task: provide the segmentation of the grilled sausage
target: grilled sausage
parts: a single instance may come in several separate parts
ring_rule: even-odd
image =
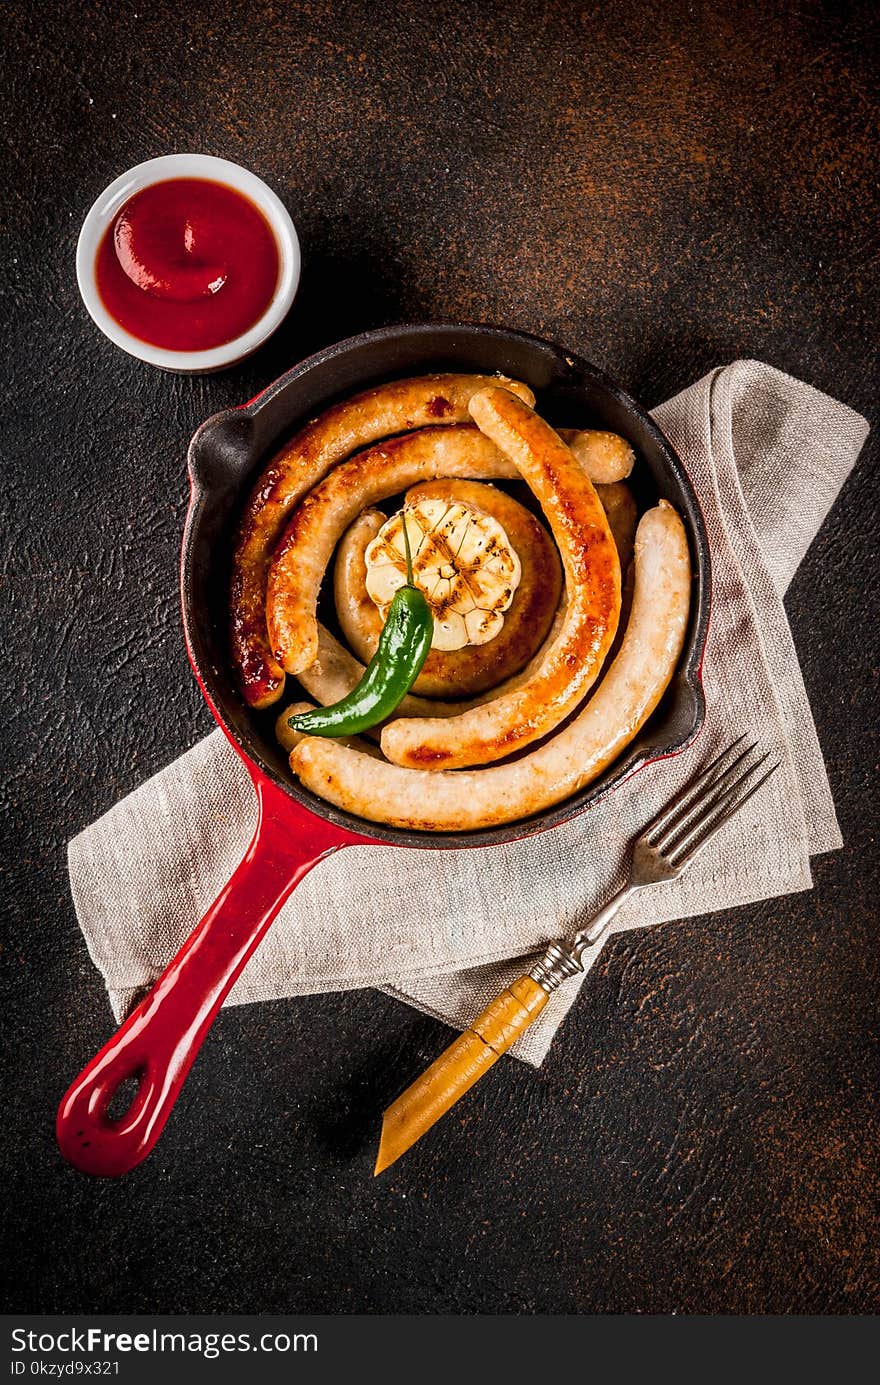
[[[575,794],[597,778],[637,734],[656,707],[673,674],[684,643],[690,599],[690,565],[686,534],[677,513],[663,500],[640,519],[635,546],[635,586],[631,616],[619,652],[593,696],[567,726],[536,749],[512,762],[483,769],[428,774],[383,763],[315,736],[304,739],[290,754],[290,767],[307,789],[363,818],[403,828],[449,832],[472,831],[529,817]]]
[[[340,535],[364,508],[420,482],[443,476],[478,477],[509,476],[513,466],[492,441],[470,424],[441,428],[425,428],[388,440],[366,450],[338,466],[305,496],[293,513],[272,562],[267,586],[266,617],[273,652],[286,673],[297,674],[308,668],[316,656],[318,644],[316,608],[321,582]],[[499,395],[515,398],[505,390],[497,390]]]
[[[635,460],[635,454],[630,444],[620,436],[611,432],[595,430],[581,430],[564,428],[558,430],[559,436],[564,440],[583,469],[595,484],[604,484],[622,481],[631,473]]]
[[[606,514],[619,556],[621,571],[625,573],[633,554],[633,547],[638,517],[636,502],[630,489],[623,481],[614,483],[596,483],[596,490]]]
[[[384,622],[366,588],[366,549],[379,532],[387,517],[380,511],[371,508],[363,511],[344,533],[337,548],[333,574],[334,603],[340,628],[347,642],[359,659],[369,662],[379,637],[371,645],[370,641],[377,624],[380,632]]]
[[[561,630],[534,676],[519,687],[457,717],[438,719],[401,719],[388,722],[381,736],[382,751],[393,764],[419,769],[453,769],[489,763],[511,754],[549,733],[579,704],[597,677],[616,630],[620,611],[621,566],[605,514],[595,489],[555,431],[522,401],[503,389],[490,388],[473,397],[469,408],[480,429],[510,458],[541,504],[561,554],[566,578],[567,604]]]
[[[245,701],[252,707],[266,707],[277,700],[283,692],[284,672],[269,646],[266,624],[266,589],[272,555],[291,513],[303,496],[346,456],[380,438],[423,426],[462,423],[468,419],[467,405],[472,395],[490,383],[500,383],[532,403],[534,396],[526,385],[500,377],[472,375],[430,375],[378,385],[334,406],[303,427],[261,473],[245,506],[233,555],[230,610],[230,655]]]

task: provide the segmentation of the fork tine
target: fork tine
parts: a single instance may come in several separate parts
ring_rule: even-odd
[[[666,851],[673,839],[680,836],[684,828],[697,817],[705,814],[709,794],[717,802],[722,789],[729,784],[743,761],[758,748],[756,743],[751,743],[722,772],[714,774],[708,783],[691,796],[689,800],[674,815],[672,820],[660,832],[659,837],[655,834],[652,838],[653,845],[659,850]],[[757,768],[761,761],[753,762],[751,769]]]
[[[741,744],[745,737],[745,733],[738,737],[729,745],[693,780],[684,785],[681,789],[642,832],[642,839],[652,843],[656,834],[668,827],[679,814],[690,807],[701,790],[709,785],[717,768],[726,757]]]
[[[672,865],[685,867],[731,817],[741,809],[744,805],[780,767],[781,762],[777,761],[756,781],[750,784],[746,791],[737,797],[738,792],[754,773],[767,759],[767,754],[762,760],[751,766],[722,798],[703,820],[695,825],[673,849],[669,858]]]
[[[710,817],[729,803],[751,775],[763,765],[769,757],[769,753],[765,752],[756,760],[741,769],[733,783],[718,781],[710,787],[689,817],[688,823],[681,825],[665,837],[663,846],[657,848],[669,859],[684,846],[688,844],[703,828]]]

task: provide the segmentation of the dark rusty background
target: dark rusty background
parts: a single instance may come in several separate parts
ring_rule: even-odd
[[[91,1182],[60,1163],[51,1128],[60,1093],[112,1028],[104,994],[76,926],[65,871],[65,840],[211,728],[188,668],[178,623],[176,568],[186,497],[184,445],[202,417],[249,396],[305,352],[356,330],[396,320],[462,316],[540,332],[596,360],[650,406],[725,360],[752,355],[794,373],[871,414],[878,303],[870,269],[878,209],[870,5],[794,4],[360,3],[113,0],[37,7],[20,1],[4,8],[6,191],[3,322],[11,349],[4,405],[5,782],[4,1172],[6,1306],[17,1311],[868,1312],[877,1308],[877,882],[872,792],[876,758],[876,482],[866,454],[796,579],[787,602],[847,842],[843,852],[816,862],[814,892],[614,941],[539,1074],[510,1061],[384,1181],[370,1178],[379,1109],[448,1039],[440,1026],[373,992],[239,1008],[219,1020],[156,1154],[123,1182]],[[303,239],[306,272],[295,311],[274,341],[246,366],[210,379],[172,378],[126,358],[93,329],[77,297],[73,260],[77,229],[91,201],[116,174],[147,156],[186,149],[226,155],[261,173],[288,204]]]

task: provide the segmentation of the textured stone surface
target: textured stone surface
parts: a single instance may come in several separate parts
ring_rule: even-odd
[[[59,3],[39,11],[19,1],[6,8],[4,326],[12,347],[4,404],[5,903],[4,1040],[7,1306],[18,1310],[865,1312],[877,1309],[877,881],[872,786],[876,763],[876,478],[867,453],[796,579],[788,604],[847,842],[843,853],[817,862],[815,892],[614,942],[539,1074],[508,1062],[387,1178],[370,1179],[379,1110],[449,1037],[436,1024],[373,992],[251,1007],[220,1018],[154,1157],[123,1182],[91,1182],[62,1165],[53,1143],[54,1106],[69,1080],[110,1032],[109,1010],[75,924],[63,859],[67,838],[211,727],[182,650],[175,570],[186,497],[184,445],[203,416],[249,396],[307,350],[384,321],[457,316],[529,328],[585,353],[652,405],[718,363],[746,354],[771,361],[870,413],[878,309],[867,266],[876,219],[876,150],[870,139],[872,45],[868,5],[723,5],[384,3]],[[120,354],[91,326],[78,299],[72,263],[78,226],[93,197],[121,170],[153,154],[190,149],[226,155],[256,169],[285,199],[303,235],[306,277],[294,314],[273,342],[242,369],[204,380],[164,376]]]

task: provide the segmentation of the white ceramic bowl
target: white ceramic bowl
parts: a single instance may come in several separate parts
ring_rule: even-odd
[[[83,301],[94,322],[112,342],[130,354],[157,367],[180,373],[202,373],[223,369],[247,357],[264,343],[280,324],[292,305],[299,284],[301,257],[297,233],[288,212],[276,194],[257,176],[231,161],[212,156],[192,154],[175,154],[155,158],[137,165],[112,182],[92,205],[80,232],[76,257],[77,279]],[[264,215],[276,238],[280,268],[275,294],[261,317],[242,335],[220,346],[198,351],[180,351],[154,346],[137,338],[120,325],[106,310],[97,288],[95,266],[100,241],[122,206],[141,188],[173,178],[202,178],[224,183],[248,197]]]

